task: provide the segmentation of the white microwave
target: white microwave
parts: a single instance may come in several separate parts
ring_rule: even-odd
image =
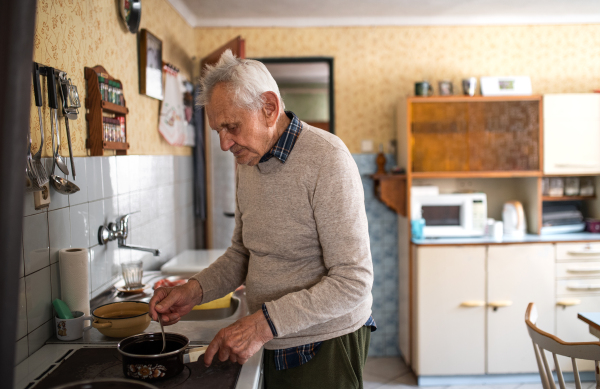
[[[485,228],[487,217],[487,198],[485,193],[469,193],[467,194],[448,194],[426,195],[416,195],[412,196],[411,211],[411,220],[424,218],[425,222],[423,230],[423,238],[444,237],[462,237],[483,236],[485,232]]]

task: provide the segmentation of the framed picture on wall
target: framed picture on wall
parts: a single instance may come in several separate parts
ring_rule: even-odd
[[[145,29],[140,30],[139,54],[140,66],[139,72],[140,76],[139,85],[140,83],[140,93],[159,100],[163,100],[163,86],[162,63],[162,41]]]

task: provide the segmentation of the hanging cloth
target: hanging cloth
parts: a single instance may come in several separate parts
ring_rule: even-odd
[[[184,94],[186,90],[183,84],[183,80],[178,71],[166,65],[162,67],[165,74],[164,91],[164,98],[161,107],[159,122],[159,131],[167,142],[172,145],[179,146],[193,146],[195,143],[193,129],[188,123],[186,119],[184,101]]]

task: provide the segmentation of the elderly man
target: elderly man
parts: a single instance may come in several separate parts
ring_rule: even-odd
[[[263,64],[257,61],[238,59],[227,50],[215,66],[208,67],[202,80],[203,91],[199,103],[205,106],[210,126],[219,134],[221,148],[234,154],[238,166],[235,219],[236,223],[231,245],[222,257],[181,287],[157,289],[150,303],[150,312],[155,321],[160,313],[164,324],[175,324],[196,305],[222,297],[244,283],[251,314],[219,332],[209,346],[204,357],[205,364],[210,365],[215,355],[222,361],[229,360],[242,364],[264,346],[265,387],[269,389],[286,388],[362,388],[362,372],[367,355],[371,332],[376,327],[371,315],[373,273],[362,185],[357,167],[346,146],[338,137],[300,121],[293,112],[285,112],[277,84]]]

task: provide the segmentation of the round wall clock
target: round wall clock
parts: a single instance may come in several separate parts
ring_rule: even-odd
[[[120,6],[119,5],[121,16],[126,26],[131,33],[137,33],[140,24],[141,16],[141,0],[119,0]]]

